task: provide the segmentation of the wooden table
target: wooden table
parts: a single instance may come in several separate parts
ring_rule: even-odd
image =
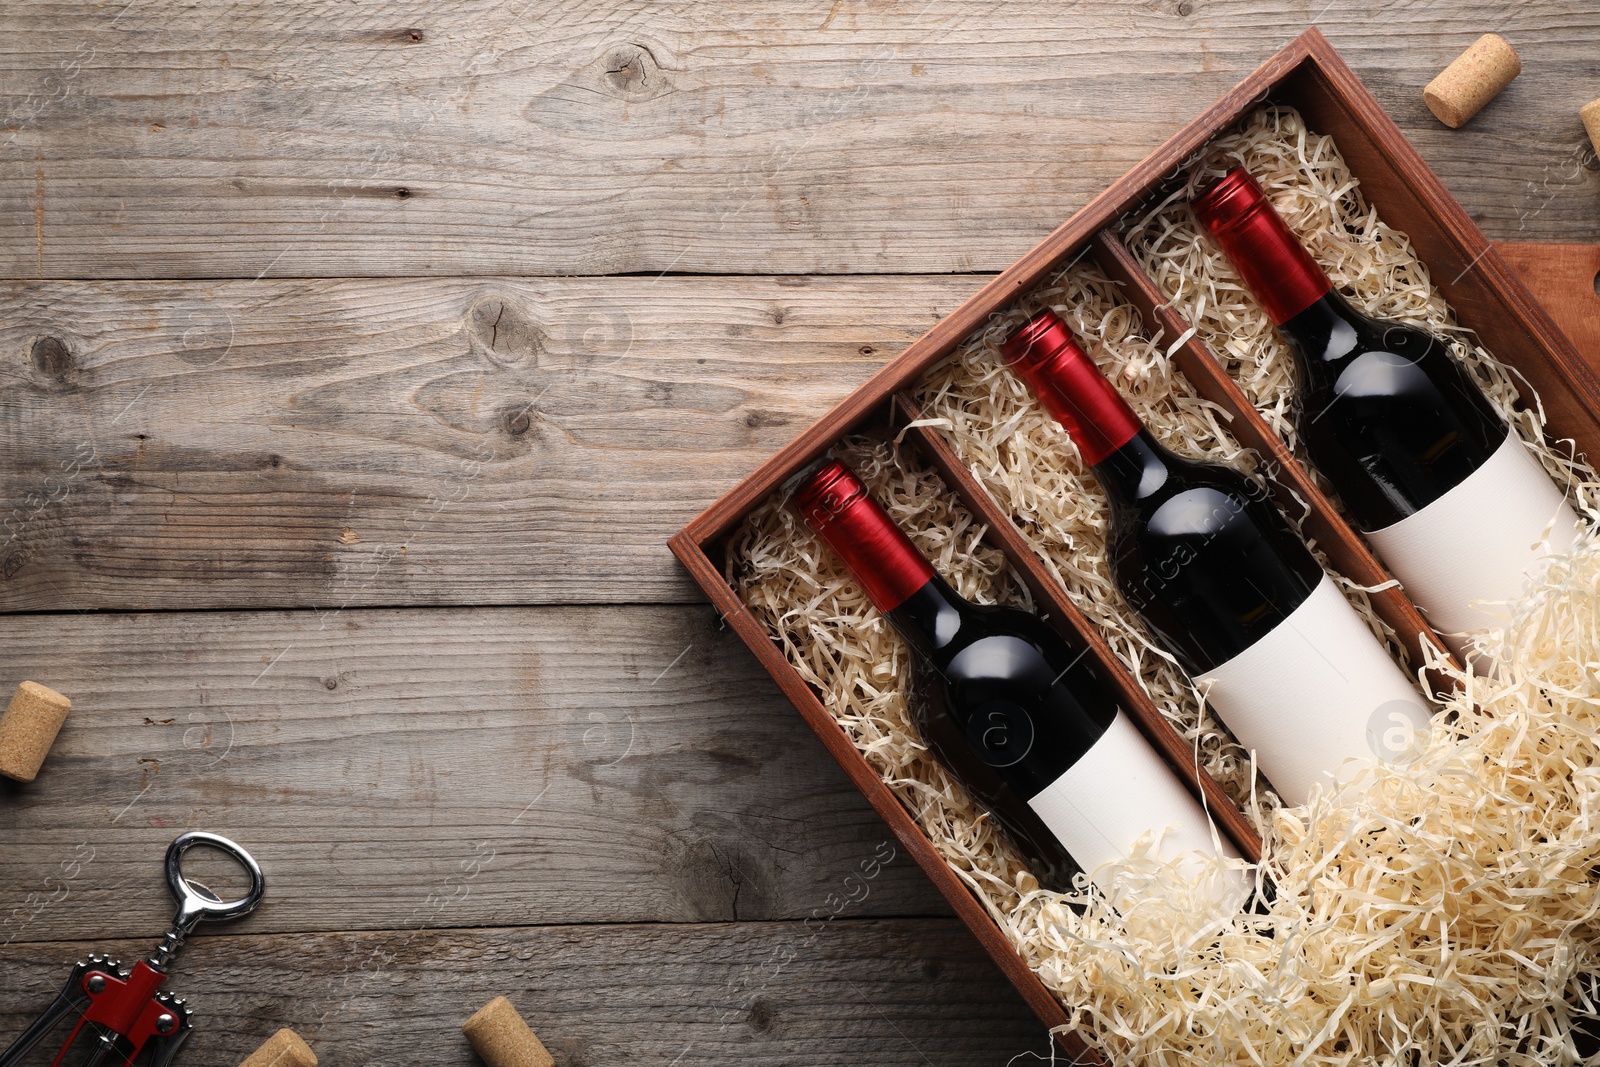
[[[88,948],[140,952],[170,917],[158,863],[170,838],[190,827],[229,833],[255,851],[270,877],[269,903],[245,922],[196,937],[173,978],[198,1014],[183,1064],[233,1065],[280,1024],[296,1027],[330,1064],[467,1064],[459,1022],[495,993],[508,993],[563,1064],[999,1064],[1048,1051],[1048,1039],[736,642],[724,633],[665,551],[669,534],[1314,18],[1495,240],[1591,241],[1600,218],[1600,177],[1576,110],[1600,92],[1600,25],[1591,5],[1352,0],[965,5],[957,0],[551,4],[537,0],[285,4],[16,1],[0,14],[0,476],[0,689],[31,677],[71,695],[77,706],[39,782],[0,792],[0,1033],[14,1033]],[[1488,29],[1517,44],[1525,74],[1467,128],[1450,132],[1424,111],[1420,86]],[[1600,263],[1569,256],[1579,288]]]

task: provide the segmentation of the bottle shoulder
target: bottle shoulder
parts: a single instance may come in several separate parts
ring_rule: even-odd
[[[1117,713],[1117,705],[1086,645],[1062,636],[1038,616],[1017,609],[971,605],[950,641],[939,648],[922,649],[915,660],[912,718],[930,746],[948,762],[969,759],[997,772],[1026,798],[1039,793],[1081,757],[1107,729]]]
[[[958,627],[938,650],[935,659],[948,663],[961,657],[972,658],[967,652],[977,646],[1007,645],[1027,651],[1027,655],[1046,661],[1057,659],[1066,645],[1060,635],[1034,613],[1008,606],[968,603],[961,613]]]
[[[1450,409],[1497,424],[1500,420],[1441,336],[1418,325],[1375,317],[1359,310],[1334,290],[1280,328],[1296,357],[1303,393],[1331,393],[1348,408],[1376,398],[1402,400],[1412,405]]]
[[[1285,325],[1284,333],[1295,353],[1298,382],[1294,417],[1310,457],[1328,479],[1360,528],[1378,530],[1425,507],[1485,463],[1510,431],[1470,373],[1441,337],[1412,325],[1378,320],[1355,310],[1332,294]]]
[[[1265,487],[1245,473],[1220,463],[1183,456],[1157,441],[1147,429],[1094,469],[1097,478],[1105,489],[1114,509],[1114,519],[1124,522],[1130,513],[1148,516],[1176,496],[1198,490],[1250,500],[1266,496]]]
[[[1058,633],[1034,613],[1016,607],[976,603],[963,598],[941,578],[936,577],[889,615],[891,621],[929,663],[942,671],[968,648],[983,642],[1007,642],[1036,649],[1038,655],[1047,659],[1061,658],[1058,648],[1067,644]]]
[[[1123,514],[1115,524],[1109,547],[1111,567],[1122,595],[1152,631],[1192,674],[1225,661],[1264,635],[1308,596],[1322,576],[1321,565],[1275,506],[1265,485],[1235,470],[1215,464],[1181,461],[1171,467],[1168,482],[1139,502],[1139,515]]]
[[[1302,364],[1299,368],[1304,391],[1312,395],[1331,392],[1336,397],[1354,402],[1373,397],[1406,396],[1419,400],[1457,376],[1459,369],[1445,341],[1433,333],[1410,324],[1380,320],[1345,306],[1342,315],[1321,317],[1309,325],[1297,320],[1285,327],[1285,333]]]
[[[1123,510],[1137,513],[1139,521],[1130,524],[1125,513],[1120,524],[1129,533],[1166,539],[1196,536],[1205,537],[1243,525],[1278,526],[1285,525],[1272,506],[1267,486],[1245,473],[1218,463],[1187,458],[1165,450],[1160,458],[1164,469],[1158,485],[1143,493],[1126,499]]]

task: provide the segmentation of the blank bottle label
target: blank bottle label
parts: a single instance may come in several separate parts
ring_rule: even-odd
[[[1073,766],[1028,802],[1032,808],[1103,891],[1107,885],[1097,874],[1105,865],[1125,860],[1139,837],[1151,832],[1160,839],[1158,855],[1167,862],[1196,854],[1209,860],[1215,853],[1211,825],[1204,811],[1121,710],[1105,733]],[[1223,837],[1223,854],[1231,858],[1238,855]]]
[[[1358,768],[1345,767],[1349,760],[1395,760],[1414,750],[1409,737],[1396,738],[1395,729],[1409,723],[1414,731],[1426,725],[1430,716],[1421,697],[1326,574],[1311,595],[1264,638],[1197,680],[1217,715],[1245,747],[1255,752],[1259,768],[1289,804],[1305,803],[1315,782],[1331,787],[1346,780]]]
[[[1466,479],[1420,511],[1366,536],[1379,556],[1459,657],[1464,653],[1464,632],[1504,626],[1510,603],[1522,594],[1526,577],[1544,555],[1568,551],[1580,533],[1580,521],[1559,490],[1514,432],[1492,456]],[[1546,526],[1552,529],[1545,544]]]

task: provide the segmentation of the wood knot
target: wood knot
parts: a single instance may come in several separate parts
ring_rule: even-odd
[[[48,335],[35,340],[30,351],[30,359],[36,370],[48,378],[59,383],[67,383],[76,375],[77,365],[67,344],[59,337]]]
[[[606,55],[603,61],[603,80],[614,92],[628,100],[641,100],[656,96],[666,91],[668,87],[666,76],[651,50],[639,44],[627,44],[614,49]]]
[[[475,302],[467,311],[465,324],[471,346],[496,365],[504,367],[536,364],[540,354],[548,348],[548,337],[514,302],[499,296],[489,296]]]
[[[778,1018],[778,1012],[771,1002],[762,997],[757,997],[753,1002],[749,1011],[748,1022],[752,1029],[758,1033],[766,1033],[774,1027]]]
[[[424,30],[419,27],[404,27],[395,29],[386,28],[361,34],[358,39],[368,42],[379,44],[397,44],[403,46],[421,43],[425,40]]]
[[[770,412],[750,411],[745,418],[745,424],[748,428],[755,429],[788,425],[791,420],[784,416]]]
[[[508,406],[501,411],[500,418],[502,429],[511,437],[520,437],[528,433],[532,429],[534,422],[534,412],[531,404]]]

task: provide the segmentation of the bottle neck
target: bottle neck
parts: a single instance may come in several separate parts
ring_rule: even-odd
[[[1236,168],[1191,203],[1197,218],[1229,259],[1253,295],[1275,324],[1283,325],[1331,290],[1331,282],[1283,220],[1254,179],[1242,168]]]
[[[1340,293],[1331,288],[1298,313],[1277,324],[1306,358],[1307,365],[1304,370],[1316,377],[1331,372],[1331,367],[1361,348],[1361,328],[1366,317],[1356,311]]]
[[[1013,369],[1026,381],[1043,408],[1070,434],[1085,462],[1094,467],[1141,432],[1144,426],[1127,403],[1074,339],[1064,321],[1048,309],[1037,314],[1004,343],[1004,351]]]
[[[866,507],[852,508],[845,517],[823,525],[818,532],[850,570],[870,600],[915,651],[932,657],[952,642],[960,628],[966,603],[873,501],[863,497]]]
[[[934,658],[954,640],[960,628],[967,604],[942,577],[934,573],[924,585],[910,595],[896,607],[884,612],[892,625],[915,651]]]
[[[1142,428],[1120,447],[1091,467],[1115,507],[1138,507],[1140,502],[1155,495],[1166,483],[1171,473],[1173,454],[1159,443],[1147,429]]]
[[[802,518],[823,538],[854,575],[874,607],[885,614],[892,612],[934,577],[934,569],[867,491],[856,474],[837,462],[830,462],[810,476],[793,501]]]

